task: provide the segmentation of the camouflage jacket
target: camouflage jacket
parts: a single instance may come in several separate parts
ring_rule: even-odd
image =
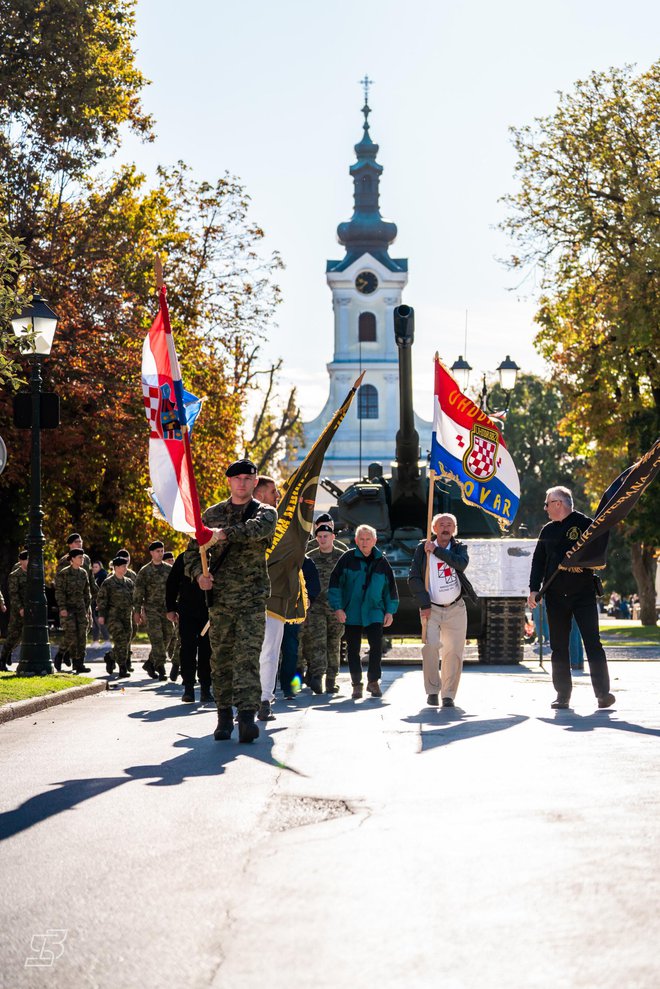
[[[8,579],[8,585],[9,601],[12,612],[21,608],[25,608],[27,577],[27,572],[20,567],[16,567],[11,573]]]
[[[168,563],[155,564],[151,562],[141,568],[135,581],[134,588],[133,608],[138,613],[143,607],[148,610],[166,613],[166,587],[167,579],[171,571],[171,567]]]
[[[202,518],[208,527],[225,529],[227,540],[214,545],[209,552],[209,567],[214,576],[214,582],[210,610],[217,608],[224,610],[248,607],[264,607],[270,592],[270,586],[265,555],[272,541],[277,523],[277,511],[273,508],[259,502],[251,518],[243,520],[249,505],[236,505],[228,500],[208,508]],[[198,543],[193,539],[189,544],[184,557],[186,575],[195,580],[203,572]]]
[[[89,609],[91,604],[91,597],[88,573],[81,567],[77,569],[69,565],[57,573],[55,579],[55,597],[59,609],[73,610],[80,608]]]
[[[134,586],[133,581],[128,578],[121,579],[113,574],[106,578],[100,587],[97,602],[98,615],[106,620],[120,619],[130,623],[133,607],[133,596]]]
[[[318,547],[309,552],[307,555],[315,564],[319,575],[321,586],[321,592],[315,600],[312,606],[316,612],[326,607],[330,608],[327,597],[327,592],[330,580],[330,576],[337,562],[342,556],[344,551],[338,548],[335,541],[331,553],[323,553]]]
[[[98,592],[98,587],[94,578],[90,557],[85,553],[83,556],[83,560],[81,568],[87,571],[91,597],[94,601]],[[58,559],[57,572],[58,573],[71,564],[67,554]]]

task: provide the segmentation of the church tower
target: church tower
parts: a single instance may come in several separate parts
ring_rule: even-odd
[[[354,211],[351,220],[339,224],[337,231],[338,242],[346,249],[343,259],[326,261],[326,279],[331,291],[334,316],[334,357],[328,365],[330,392],[324,408],[314,420],[304,423],[304,447],[297,452],[296,463],[301,462],[361,372],[365,372],[363,383],[329,448],[324,461],[323,474],[335,480],[359,478],[366,474],[370,463],[379,462],[387,474],[395,452],[395,439],[399,424],[398,352],[394,336],[393,311],[402,301],[402,292],[408,280],[408,261],[389,257],[389,248],[397,236],[396,224],[382,218],[379,207],[379,183],[383,167],[376,161],[379,148],[371,139],[368,120],[371,110],[368,104],[369,79],[363,79],[365,91],[363,134],[355,148],[356,162],[349,167],[354,185]],[[430,444],[430,425],[414,417],[424,451]]]

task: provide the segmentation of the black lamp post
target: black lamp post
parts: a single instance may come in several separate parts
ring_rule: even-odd
[[[20,315],[11,320],[14,332],[18,338],[21,351],[31,357],[30,389],[31,393],[31,473],[29,534],[27,544],[29,559],[27,575],[26,602],[21,650],[17,673],[23,675],[45,675],[53,672],[48,631],[48,612],[45,585],[43,548],[45,542],[42,526],[43,513],[41,503],[41,367],[43,359],[51,350],[58,318],[39,295],[35,294],[30,304],[23,309]]]
[[[517,375],[520,368],[507,354],[505,359],[501,362],[497,369],[500,386],[505,393],[505,412],[509,409],[511,394],[515,386]],[[461,354],[450,368],[462,392],[466,391],[468,385],[470,373],[473,369]],[[488,403],[489,397],[485,372],[482,378],[482,386],[479,396],[478,404],[482,411],[491,414],[494,410],[490,409]]]

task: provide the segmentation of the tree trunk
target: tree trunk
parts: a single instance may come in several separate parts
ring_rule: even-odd
[[[640,604],[640,619],[643,626],[657,626],[655,578],[656,570],[655,549],[636,542],[631,545],[632,557],[632,570],[637,585]]]

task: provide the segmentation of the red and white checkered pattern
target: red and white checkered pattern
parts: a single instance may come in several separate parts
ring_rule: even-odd
[[[475,434],[473,441],[473,447],[467,460],[467,466],[470,472],[478,479],[483,479],[488,478],[494,474],[494,458],[496,447],[492,441]]]
[[[162,437],[162,432],[158,417],[158,412],[160,401],[160,389],[156,386],[150,386],[143,383],[143,401],[145,406],[145,410],[150,429],[150,438],[155,438]]]

